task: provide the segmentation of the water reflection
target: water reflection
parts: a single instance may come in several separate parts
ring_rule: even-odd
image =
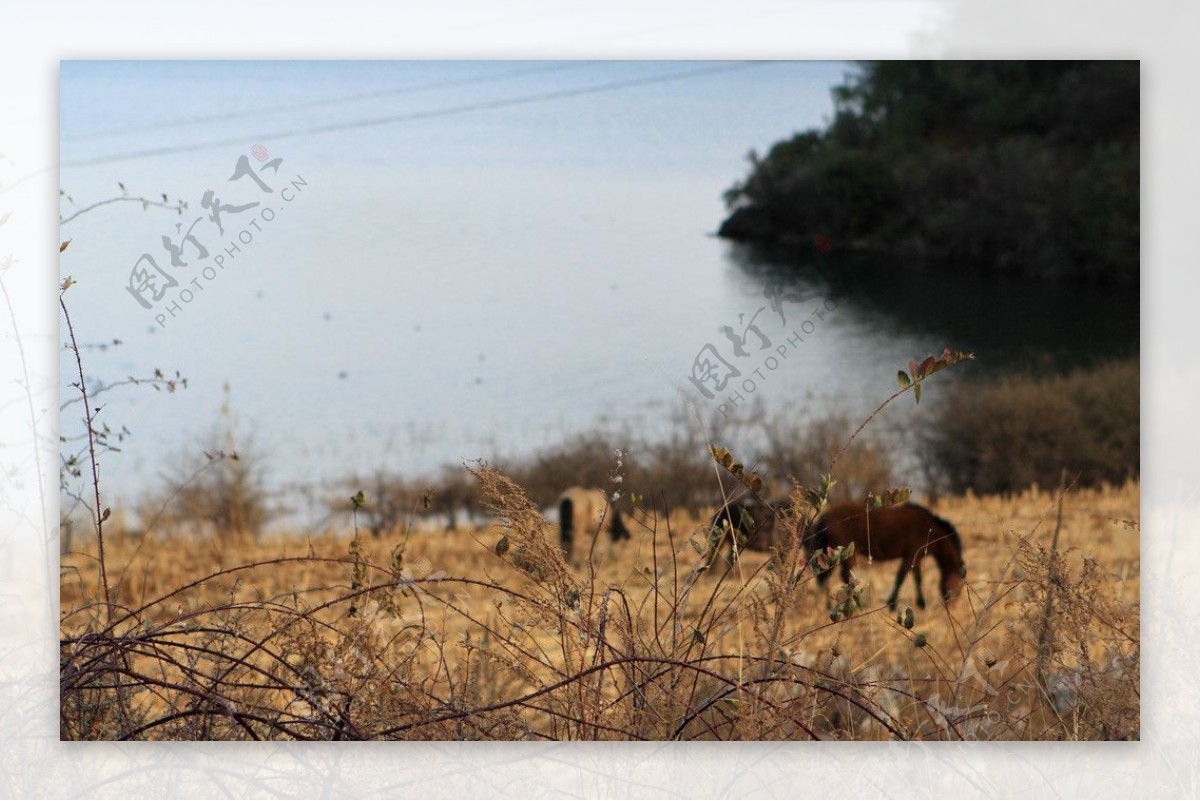
[[[983,356],[976,369],[982,374],[1015,368],[1034,370],[1065,369],[1136,354],[1139,344],[1140,303],[1137,293],[1106,287],[997,275],[980,275],[966,270],[877,254],[823,253],[810,246],[792,248],[733,245],[728,256],[738,280],[764,286],[775,280],[801,291],[830,297],[863,328],[872,331],[882,345],[901,336],[941,342],[956,348],[975,351]]]

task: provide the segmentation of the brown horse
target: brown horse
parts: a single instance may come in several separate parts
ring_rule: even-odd
[[[818,549],[855,544],[855,555],[841,563],[841,575],[844,582],[849,582],[851,570],[858,553],[879,561],[900,560],[900,565],[892,591],[887,601],[888,608],[894,610],[900,586],[910,570],[913,574],[918,608],[924,609],[926,605],[922,592],[920,565],[926,555],[932,556],[940,568],[942,600],[948,602],[959,595],[966,575],[961,538],[952,524],[921,506],[909,503],[872,510],[868,514],[862,505],[854,503],[839,503],[828,508],[816,521],[811,537],[805,539],[805,551],[810,556]],[[824,587],[830,571],[818,573],[818,582]]]
[[[598,534],[602,519],[607,515],[607,521],[612,543],[631,538],[631,534],[624,524],[616,505],[610,505],[604,490],[573,487],[567,490],[560,496],[559,507],[560,543],[567,558],[572,557],[576,532]]]

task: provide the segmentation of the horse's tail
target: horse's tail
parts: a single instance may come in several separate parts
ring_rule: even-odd
[[[620,513],[615,503],[611,503],[610,508],[612,516],[612,521],[610,527],[611,538],[613,543],[623,540],[631,539],[631,534],[623,521]]]
[[[560,542],[563,551],[569,556],[572,550],[574,535],[574,502],[569,494],[560,499],[559,508]]]

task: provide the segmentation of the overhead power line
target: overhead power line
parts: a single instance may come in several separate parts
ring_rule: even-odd
[[[282,112],[349,104],[363,100],[419,93],[432,90],[490,83],[538,74],[557,72],[588,66],[595,63],[581,61],[509,71],[503,73],[396,87],[315,100],[168,120],[135,127],[127,127],[96,132],[74,134],[63,137],[63,141],[85,141],[135,133],[222,121]]]
[[[88,158],[65,160],[60,165],[64,167],[82,167],[240,145],[250,141],[276,141],[289,138],[444,117],[471,112],[501,109],[603,93],[625,89],[702,77],[765,65],[773,62],[754,61],[729,63],[663,75],[625,80],[536,94],[471,103],[426,111],[404,113],[310,126],[306,128],[292,129],[225,138],[196,143],[149,148]]]

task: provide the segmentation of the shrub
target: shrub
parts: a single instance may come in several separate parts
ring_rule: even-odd
[[[264,461],[258,452],[252,435],[239,435],[236,419],[226,398],[221,410],[221,421],[199,454],[193,450],[180,458],[173,474],[165,477],[159,490],[143,500],[140,511],[141,529],[148,533],[158,530],[174,533],[185,531],[198,536],[214,535],[222,540],[257,539],[276,512],[266,486]]]
[[[1061,376],[1016,376],[981,384],[962,383],[949,391],[931,430],[924,435],[928,456],[951,492],[960,493],[970,488],[979,493],[1010,492],[1035,484],[1055,486],[1064,467],[1080,486],[1094,486],[1102,482],[1118,483],[1139,474],[1139,367],[1136,359],[1107,364]]]

